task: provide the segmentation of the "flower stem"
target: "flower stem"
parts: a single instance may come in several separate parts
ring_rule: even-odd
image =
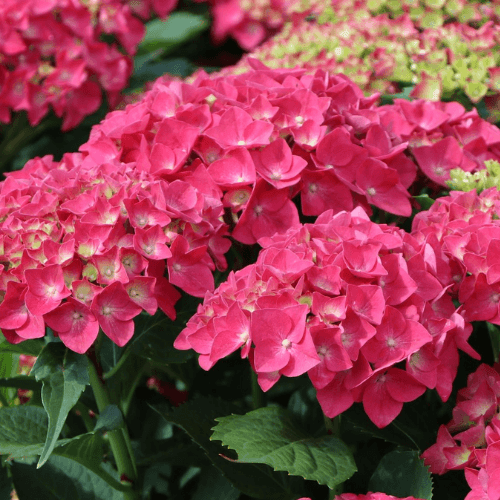
[[[131,490],[123,493],[124,500],[139,500],[139,493],[133,490],[133,484],[137,477],[137,471],[128,433],[127,429],[120,428],[108,433],[110,445],[115,459],[118,471],[122,480],[122,484],[130,484]],[[106,386],[99,376],[96,367],[91,359],[88,359],[88,368],[91,388],[92,387],[99,412],[102,412],[110,403],[110,398]]]

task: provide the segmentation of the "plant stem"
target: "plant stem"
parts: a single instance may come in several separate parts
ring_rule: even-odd
[[[83,403],[79,402],[75,405],[75,409],[79,412],[83,422],[87,431],[88,432],[92,432],[94,428],[94,424],[92,420],[89,415],[89,410]]]
[[[124,500],[139,500],[139,494],[131,488],[137,477],[137,471],[128,433],[123,429],[117,429],[108,433],[110,445],[116,462],[117,468],[121,478],[127,477],[127,480],[121,480],[122,484],[128,484],[132,483],[130,491],[123,493]],[[97,371],[96,367],[90,358],[88,360],[88,367],[90,382],[95,397],[99,412],[102,412],[106,406],[110,405],[110,398],[106,386],[100,378]]]

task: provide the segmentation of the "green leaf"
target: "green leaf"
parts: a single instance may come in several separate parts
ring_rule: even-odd
[[[381,439],[387,442],[408,447],[415,447],[414,439],[396,426],[395,422],[384,428],[380,429],[370,420],[363,409],[361,405],[354,405],[342,414],[342,433],[352,436],[367,436],[372,438]]]
[[[43,341],[38,339],[26,340],[18,344],[12,344],[8,342],[0,332],[0,352],[9,352],[19,354],[26,354],[34,356],[38,356],[44,346],[45,345]]]
[[[357,470],[352,454],[346,444],[336,437],[327,435],[315,438],[304,433],[296,425],[288,411],[279,407],[266,407],[250,412],[245,415],[232,415],[215,419],[219,422],[214,429],[211,440],[219,440],[238,453],[238,461],[245,463],[261,463],[269,465],[276,470],[282,471],[324,484],[332,489],[352,476]]]
[[[44,409],[40,407],[27,405],[5,408],[0,410],[0,454],[9,454],[9,460],[13,459],[40,455],[43,451],[47,433],[47,415]],[[63,439],[56,442],[56,446],[62,446],[72,441],[72,439]]]
[[[240,495],[239,490],[234,487],[215,467],[211,466],[202,469],[197,488],[192,497],[192,500],[205,500],[209,498],[213,498],[213,492],[217,492],[217,500],[236,500]]]
[[[33,367],[32,372],[37,381],[43,381],[42,394],[42,402],[49,418],[49,425],[45,445],[38,463],[38,467],[42,466],[48,459],[57,441],[70,410],[77,402],[85,387],[89,383],[86,357],[66,349],[63,344],[54,342],[49,344],[43,349]]]
[[[109,372],[105,376],[107,388],[112,398],[111,402],[116,404],[120,407],[124,414],[127,414],[136,388],[142,378],[144,369],[147,362],[146,359],[137,355],[132,351],[128,349],[120,359],[117,365]]]
[[[13,463],[11,468],[14,484],[20,500],[77,500],[123,500],[123,494],[113,488],[104,480],[80,464],[65,457],[51,456],[44,468],[39,470],[34,466],[17,463]]]
[[[114,369],[120,362],[120,361],[126,352],[126,347],[121,348],[118,346],[106,336],[102,334],[101,339],[100,360],[103,371],[104,378],[107,378],[107,373]]]
[[[421,194],[423,195],[414,196],[414,199],[418,202],[421,207],[422,210],[427,210],[432,206],[435,201],[435,200],[430,197],[426,194]]]
[[[260,465],[235,463],[222,457],[227,456],[227,451],[217,443],[209,440],[210,432],[215,423],[216,418],[235,412],[240,411],[238,407],[230,403],[213,398],[204,397],[193,400],[174,409],[169,409],[165,407],[159,407],[155,408],[166,420],[175,424],[184,429],[197,444],[202,447],[208,457],[217,469],[242,493],[254,498],[271,500],[286,499],[290,498],[291,493],[284,482],[281,475],[272,472],[270,468]]]
[[[115,405],[107,405],[104,409],[100,414],[95,426],[94,431],[98,431],[98,430],[103,432],[110,431],[120,428],[124,422],[122,413],[119,408]]]
[[[166,21],[159,19],[152,20],[146,24],[146,34],[143,40],[139,46],[139,53],[150,52],[161,47],[164,55],[173,51],[180,45],[194,38],[209,27],[209,23],[206,17],[192,13],[179,11],[171,14]]]
[[[105,471],[101,464],[103,455],[103,439],[101,435],[88,433],[69,440],[61,446],[55,448],[53,454],[62,457],[69,459],[77,463],[86,469],[90,470],[95,475],[102,479],[116,490],[124,491],[128,490],[128,486],[123,485],[114,477],[109,473]]]
[[[419,499],[432,500],[432,479],[427,467],[423,464],[423,460],[420,460],[418,452],[413,451],[394,450],[383,457],[369,482],[369,491],[383,492],[401,498],[411,496]]]
[[[172,347],[177,336],[184,327],[183,315],[179,314],[177,321],[173,322],[161,312],[153,316],[142,314],[134,318],[136,335],[130,345],[130,349],[139,356],[162,364],[178,363],[182,363],[191,358],[193,354],[192,351],[181,351]],[[186,321],[190,317],[187,313]]]
[[[144,478],[141,487],[143,498],[151,498],[151,491],[154,489],[156,493],[159,493],[168,497],[170,492],[169,485],[169,477],[172,469],[169,465],[162,463],[155,463],[144,472]]]
[[[143,85],[147,82],[155,79],[163,75],[168,74],[184,78],[190,75],[194,71],[195,67],[187,58],[172,58],[156,62],[146,62],[137,67],[132,76],[129,86],[130,88],[134,89]]]
[[[44,450],[48,424],[46,411],[40,407],[23,405],[0,410],[0,454],[9,454],[9,460],[40,455]],[[53,454],[70,459],[91,470],[95,474],[103,478],[115,488],[125,490],[126,488],[102,469],[101,464],[101,459],[103,455],[102,446],[103,441],[101,435],[86,434],[71,438],[58,440],[55,444]]]
[[[43,449],[43,445],[47,432],[47,415],[43,408],[34,406],[23,405],[0,409],[0,454],[10,454],[9,458],[15,458],[40,454]]]
[[[403,99],[411,101],[413,99],[410,95],[414,88],[414,85],[410,86],[408,86],[404,87],[401,93],[393,94],[386,94],[381,96],[381,104],[391,104],[393,103],[395,99]]]

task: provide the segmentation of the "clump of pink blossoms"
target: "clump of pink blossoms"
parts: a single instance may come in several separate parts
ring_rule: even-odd
[[[175,315],[174,305],[179,295],[172,284],[199,298],[214,289],[212,270],[226,268],[224,256],[230,245],[227,235],[246,245],[299,225],[299,212],[293,200],[300,192],[302,215],[317,215],[330,208],[334,213],[360,206],[369,212],[370,204],[404,217],[412,213],[408,189],[415,181],[418,169],[408,153],[409,142],[423,173],[444,182],[447,170],[460,165],[470,169],[481,168],[483,157],[496,157],[497,137],[491,125],[456,103],[399,102],[392,106],[375,107],[376,95],[366,99],[358,88],[345,77],[319,71],[312,76],[296,70],[270,70],[262,66],[241,76],[199,77],[191,83],[159,78],[141,100],[109,115],[92,130],[89,141],[57,163],[49,157],[31,160],[21,171],[10,173],[0,188],[0,328],[12,343],[43,336],[47,324],[73,351],[84,352],[92,344],[100,327],[117,345],[124,345],[134,334],[133,318],[143,311],[153,315],[159,305],[171,318]],[[431,175],[436,163],[442,171],[439,177]],[[465,149],[471,142],[476,145],[470,152]],[[455,136],[465,143],[463,150]]]
[[[241,59],[236,66],[223,69],[224,74],[246,71],[250,66],[250,58],[256,58],[271,67],[305,68],[310,73],[319,67],[331,73],[342,73],[349,77],[367,94],[377,91],[387,94],[402,92],[403,88],[416,84],[410,95],[435,101],[454,100],[463,92],[475,104],[484,98],[488,108],[499,99],[499,51],[500,27],[490,22],[478,29],[459,23],[448,24],[419,31],[408,14],[393,20],[385,14],[366,18],[361,17],[339,21],[338,16],[328,22],[312,22],[307,20],[288,22],[280,32]]]
[[[370,492],[365,495],[358,495],[350,493],[344,493],[340,495],[336,496],[334,500],[398,500],[398,497],[397,497],[383,493],[374,493]],[[420,500],[413,497],[406,497],[399,500]]]
[[[294,377],[307,373],[317,391],[317,397],[326,416],[333,417],[348,409],[354,402],[362,402],[368,416],[379,428],[388,425],[400,412],[404,403],[418,398],[427,388],[436,389],[443,400],[449,398],[458,363],[458,347],[474,357],[479,356],[466,342],[473,328],[458,314],[444,283],[449,270],[438,265],[432,246],[420,243],[402,229],[373,223],[360,207],[351,212],[324,212],[315,223],[290,229],[286,234],[258,240],[263,247],[256,263],[234,273],[213,293],[207,294],[203,303],[173,344],[179,349],[193,349],[199,353],[199,365],[207,371],[219,360],[240,349],[242,358],[248,358],[264,391],[268,390],[283,376]]]
[[[469,192],[451,192],[450,196],[439,198],[428,211],[418,213],[413,222],[412,235],[420,241],[429,243],[434,250],[439,263],[448,267],[451,271],[447,278],[450,293],[461,303],[460,313],[466,321],[487,321],[494,324],[500,324],[500,313],[499,309],[500,297],[500,226],[499,222],[500,194],[496,188],[490,188],[479,194],[474,190]]]
[[[446,426],[442,425],[438,432],[437,443],[426,450],[422,456],[433,474],[443,474],[449,470],[465,469],[465,478],[472,490],[464,500],[497,500],[500,496],[500,415],[499,411],[500,397],[500,365],[490,366],[482,364],[475,372],[469,375],[466,388],[461,389],[457,396],[457,403],[453,411],[453,418]]]
[[[190,153],[180,147],[192,148],[188,142],[198,135],[198,128],[172,118],[163,118],[157,110],[143,103],[139,106],[111,114],[94,130],[90,141],[81,147],[81,152],[68,154],[58,163],[47,157],[31,160],[21,171],[10,173],[0,188],[0,327],[7,340],[15,343],[44,336],[46,326],[50,327],[70,349],[83,354],[92,344],[100,329],[118,345],[124,346],[134,334],[133,318],[143,311],[153,315],[160,308],[171,318],[175,318],[175,304],[180,296],[174,284],[190,295],[201,296],[214,287],[212,270],[227,266],[223,255],[228,250],[227,227],[221,220],[223,210],[221,192],[199,162],[184,170],[181,175],[166,175],[159,158],[153,170],[133,153],[142,140],[143,147],[153,146],[152,161],[155,153],[174,155],[174,141],[179,141],[175,151],[180,162]]]
[[[233,211],[238,213],[245,203],[245,209],[234,234],[235,238],[247,243],[251,236],[240,231],[240,226],[249,219],[248,208],[256,204],[266,209],[262,200],[262,185],[268,192],[290,187],[288,199],[300,193],[303,215],[318,215],[326,209],[351,210],[359,204],[369,211],[369,204],[398,215],[409,216],[411,212],[410,192],[417,194],[431,180],[435,189],[446,185],[450,170],[459,165],[466,171],[484,169],[484,159],[500,157],[500,133],[497,128],[480,118],[475,110],[468,112],[458,103],[436,103],[422,100],[408,101],[399,99],[392,105],[376,106],[377,94],[365,98],[360,89],[343,75],[329,75],[320,69],[309,75],[306,69],[270,69],[256,60],[249,60],[253,70],[237,75],[225,74],[209,78],[201,73],[191,81],[198,88],[208,88],[216,99],[211,109],[221,116],[219,127],[205,131],[209,138],[198,146],[198,151],[214,179],[226,192],[225,199],[233,205]],[[244,127],[263,130],[265,121],[274,125],[269,131],[272,144],[260,154],[251,153],[257,177],[254,182],[254,169],[241,153],[231,155],[239,162],[223,157],[221,149],[246,145],[248,150],[257,146],[241,136]],[[236,109],[230,113],[223,100],[237,102],[247,115]],[[242,131],[232,130],[236,113],[242,126]],[[263,234],[254,234],[252,243]],[[247,188],[250,184],[256,185],[252,192]],[[285,140],[279,148],[277,138]],[[219,141],[216,148],[209,139]]]
[[[432,4],[423,0],[407,0],[391,3],[386,1],[370,2],[362,0],[194,0],[208,3],[213,20],[212,37],[217,44],[227,37],[233,37],[244,50],[251,51],[267,39],[280,31],[285,24],[291,22],[295,23],[305,19],[317,19],[321,22],[330,22],[362,20],[381,14],[387,14],[393,19],[399,20],[403,16],[408,16],[419,29],[439,26],[454,21],[475,26],[479,26],[490,20],[497,22],[499,18],[498,9],[494,4],[490,5],[475,1],[455,0],[446,0]]]
[[[9,123],[11,119],[11,112],[26,110],[31,125],[37,125],[52,107],[57,116],[63,118],[62,130],[68,130],[79,124],[84,117],[96,111],[101,103],[101,91],[104,90],[111,105],[115,105],[120,93],[126,86],[132,71],[132,57],[145,32],[144,20],[148,18],[152,9],[163,18],[175,7],[177,0],[142,0],[138,2],[127,0],[100,0],[88,2],[76,0],[3,0],[0,7],[0,122]],[[102,34],[115,36],[116,42],[111,44],[101,41]]]
[[[358,495],[350,493],[344,493],[340,495],[335,496],[333,500],[420,500],[413,497],[407,497],[400,499],[391,495],[388,495],[384,493],[375,493],[369,492],[365,495],[362,494]],[[305,497],[297,500],[312,500]]]

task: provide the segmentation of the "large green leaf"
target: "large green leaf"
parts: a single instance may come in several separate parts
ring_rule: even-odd
[[[23,405],[0,409],[0,454],[7,454],[12,458],[16,458],[37,455],[42,452],[47,432],[47,416],[45,410],[40,407]]]
[[[90,471],[96,476],[103,480],[114,489],[122,491],[126,491],[128,487],[121,484],[119,481],[103,468],[101,463],[103,455],[103,439],[100,433],[93,434],[89,433],[70,440],[61,446],[55,448],[53,454],[73,461],[77,463],[82,467]]]
[[[213,398],[205,397],[193,400],[174,409],[170,409],[166,407],[156,408],[159,413],[168,421],[173,423],[184,429],[195,442],[204,449],[205,453],[218,470],[239,490],[243,493],[254,498],[273,500],[284,499],[289,499],[292,494],[283,481],[283,477],[279,474],[275,473],[268,467],[256,464],[247,464],[235,463],[222,457],[228,452],[217,443],[209,440],[210,432],[215,423],[217,417],[228,415],[233,412],[240,411],[238,407],[230,403]]]
[[[192,500],[205,500],[213,497],[213,492],[217,492],[217,500],[236,500],[240,495],[239,490],[234,487],[232,483],[225,478],[218,469],[210,465],[209,467],[202,469],[197,488],[192,497]]]
[[[306,434],[298,428],[289,411],[279,407],[268,407],[255,410],[244,415],[231,415],[215,419],[218,423],[210,439],[218,440],[238,453],[238,461],[245,463],[260,463],[269,465],[276,470],[282,471],[324,484],[333,489],[337,485],[342,483],[354,474],[357,469],[351,452],[345,443],[335,437],[327,435],[315,438]]]
[[[164,55],[173,51],[180,45],[195,37],[209,27],[208,19],[204,16],[188,12],[183,12],[179,11],[171,14],[167,20],[156,19],[146,24],[146,34],[138,49],[140,54],[147,53],[162,48]]]
[[[427,468],[419,457],[419,453],[415,451],[396,450],[389,453],[382,458],[369,482],[369,489],[372,491],[383,492],[401,498],[411,496],[419,499],[432,500],[432,489],[433,485],[431,475]]]
[[[123,500],[123,495],[114,489],[105,481],[82,465],[68,458],[52,455],[43,469],[37,470],[35,466],[17,463],[13,463],[11,468],[14,484],[20,500]]]
[[[9,459],[24,458],[42,454],[45,444],[48,427],[47,415],[44,409],[40,407],[23,405],[0,410],[0,454],[9,454]],[[54,445],[53,454],[70,459],[89,469],[112,485],[116,489],[127,489],[116,480],[111,477],[101,468],[101,460],[103,456],[102,443],[102,435],[89,433],[77,437],[58,440]]]
[[[48,430],[44,448],[41,454],[38,467],[42,466],[48,459],[57,441],[70,410],[77,402],[85,387],[89,383],[86,357],[66,349],[63,344],[54,342],[48,344],[41,352],[32,370],[37,381],[42,381],[42,402],[49,419]]]

